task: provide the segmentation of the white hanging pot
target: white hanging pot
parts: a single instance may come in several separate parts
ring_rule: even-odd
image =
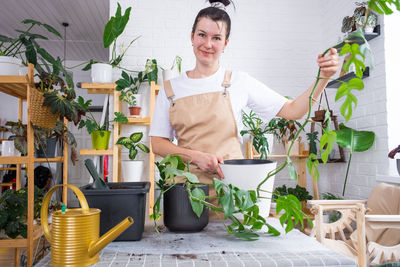
[[[175,71],[168,69],[166,69],[162,71],[163,81],[164,82],[170,80],[175,77],[176,77],[176,75]]]
[[[261,181],[264,180],[268,173],[276,168],[276,161],[267,160],[263,159],[240,159],[236,160],[225,160],[224,164],[220,164],[221,169],[224,175],[224,179],[222,181],[227,184],[232,184],[237,187],[244,190],[256,190]],[[269,216],[272,195],[275,176],[272,176],[265,182],[261,188],[268,192],[261,192],[261,196],[266,198],[261,198],[259,202],[257,203],[260,209],[260,215],[265,218]]]
[[[7,56],[0,56],[0,75],[19,75],[20,68],[22,67],[22,63],[21,59],[13,57]]]
[[[121,177],[123,182],[138,182],[142,181],[142,177],[144,161],[142,160],[124,160],[122,161],[121,162]]]
[[[92,82],[95,83],[111,83],[112,81],[112,75],[113,73],[112,66],[108,64],[100,63],[96,63],[91,66],[91,74]]]

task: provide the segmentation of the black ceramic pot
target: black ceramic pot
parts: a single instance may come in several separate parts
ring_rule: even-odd
[[[169,231],[176,232],[197,232],[202,230],[208,223],[209,215],[208,208],[204,207],[203,212],[200,218],[196,215],[192,209],[189,198],[183,183],[179,183],[167,191],[164,195],[164,224],[168,229]],[[206,195],[210,194],[209,193],[209,185],[199,185],[197,187],[203,190]],[[164,187],[165,191],[168,187]]]

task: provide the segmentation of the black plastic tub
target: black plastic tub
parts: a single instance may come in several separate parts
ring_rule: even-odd
[[[208,223],[209,217],[209,213],[208,208],[204,207],[203,212],[200,218],[196,215],[192,209],[189,198],[183,183],[178,183],[164,194],[164,224],[168,229],[169,231],[176,232],[198,232],[202,230]],[[209,194],[209,185],[199,185],[198,187],[204,191],[205,195]],[[165,191],[169,186],[164,186]]]
[[[146,195],[149,191],[150,186],[150,182],[124,182],[122,183],[106,183],[112,190],[104,190],[92,189],[90,184],[80,188],[85,196],[90,208],[97,208],[101,210],[100,217],[100,236],[129,216],[133,218],[135,224],[132,225],[119,236],[114,241],[137,241],[141,239],[144,229],[146,201]]]

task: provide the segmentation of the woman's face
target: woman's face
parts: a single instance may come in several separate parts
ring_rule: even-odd
[[[191,39],[193,46],[193,50],[195,55],[198,62],[204,65],[211,65],[218,64],[219,58],[221,54],[224,50],[229,40],[226,40],[226,26],[224,22],[220,21],[214,21],[206,17],[204,17],[199,19],[194,33],[191,33]]]

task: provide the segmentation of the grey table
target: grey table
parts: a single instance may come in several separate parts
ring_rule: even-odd
[[[333,251],[319,243],[314,239],[307,236],[296,230],[284,235],[278,220],[271,218],[268,222],[282,232],[281,236],[275,237],[264,235],[257,241],[250,242],[239,240],[232,236],[228,236],[221,222],[212,222],[200,233],[176,233],[166,232],[159,235],[147,224],[141,241],[131,242],[113,242],[100,252],[100,261],[92,266],[161,266],[168,267],[177,266],[184,267],[193,266],[197,267],[208,266],[216,267],[221,266],[286,266],[358,266],[354,261]],[[39,267],[50,266],[50,254],[35,266]]]

